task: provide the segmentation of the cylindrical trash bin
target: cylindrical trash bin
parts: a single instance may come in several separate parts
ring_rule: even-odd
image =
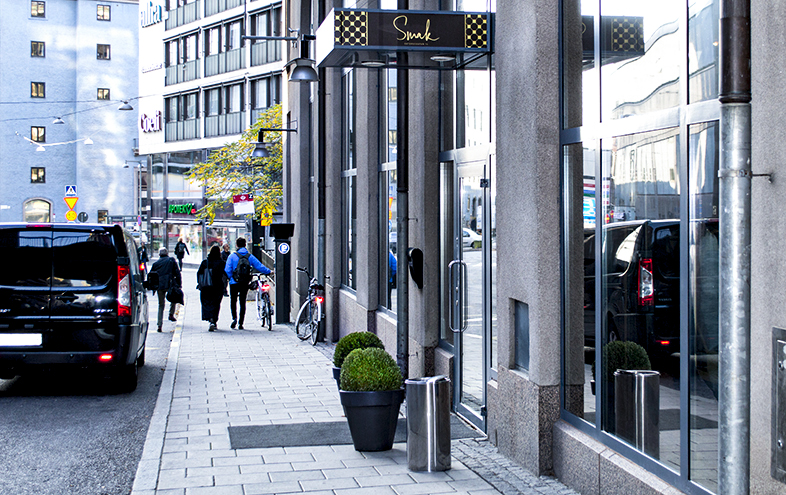
[[[434,376],[406,380],[407,452],[408,466],[411,471],[442,471],[449,470],[451,466],[450,421],[450,380],[445,376]]]
[[[659,375],[658,371],[640,370],[618,370],[614,373],[615,383],[615,401],[616,435],[645,453],[655,458],[659,457]]]

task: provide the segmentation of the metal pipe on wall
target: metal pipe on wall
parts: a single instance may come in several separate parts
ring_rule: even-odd
[[[751,264],[751,104],[750,37],[750,0],[722,0],[720,15],[720,99],[721,105],[720,132],[720,258],[719,335],[720,339],[719,398],[719,448],[718,473],[719,493],[733,495],[750,493],[750,376],[751,334],[750,321],[751,295],[750,286]]]

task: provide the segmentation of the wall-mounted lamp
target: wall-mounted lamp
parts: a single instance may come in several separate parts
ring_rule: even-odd
[[[297,33],[297,35],[285,37],[281,36],[242,36],[241,40],[267,40],[292,41],[295,46],[301,42],[301,56],[292,60],[286,64],[286,67],[294,66],[290,73],[289,81],[305,83],[318,82],[319,78],[314,66],[316,61],[309,58],[309,42],[316,40],[316,36],[304,34],[300,36],[299,30],[290,28],[289,31]]]
[[[258,142],[254,144],[256,145],[251,155],[252,158],[266,158],[270,156],[270,153],[264,140],[264,132],[268,131],[273,132],[297,132],[297,128],[290,129],[284,128],[260,128],[258,136]]]

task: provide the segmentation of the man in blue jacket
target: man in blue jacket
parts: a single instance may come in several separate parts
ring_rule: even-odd
[[[246,239],[240,236],[236,242],[237,250],[228,257],[225,267],[225,272],[229,281],[231,306],[232,322],[230,326],[233,330],[237,326],[240,330],[244,329],[243,324],[246,311],[246,300],[250,282],[252,269],[266,275],[273,273],[246,249]],[[236,310],[236,303],[239,299],[240,308],[239,319]]]

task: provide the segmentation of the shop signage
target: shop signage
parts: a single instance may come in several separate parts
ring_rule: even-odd
[[[407,51],[456,52],[489,52],[491,43],[490,14],[486,12],[402,11],[386,11],[342,8],[332,10],[317,31],[317,63],[321,66],[334,66],[333,63],[343,58],[347,50]]]
[[[173,213],[195,215],[196,213],[195,203],[188,203],[186,204],[170,204],[168,207],[168,213]]]
[[[164,21],[163,6],[159,4],[154,4],[152,0],[149,0],[147,4],[141,6],[140,15],[140,23],[142,28]]]
[[[144,132],[154,132],[162,130],[162,111],[156,111],[153,117],[143,114],[140,117],[140,129]]]

